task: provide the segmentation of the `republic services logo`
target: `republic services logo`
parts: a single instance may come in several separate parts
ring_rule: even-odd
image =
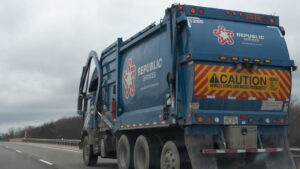
[[[130,57],[128,60],[127,67],[123,74],[123,83],[125,87],[124,93],[127,100],[129,96],[129,95],[134,96],[135,91],[135,87],[134,82],[136,74],[136,66],[134,65],[132,65],[132,60]]]
[[[226,30],[224,26],[218,26],[218,29],[214,29],[213,32],[216,37],[218,37],[218,40],[219,44],[224,45],[226,43],[230,45],[233,45],[234,44],[234,40],[233,39],[234,33],[232,31],[228,30]]]

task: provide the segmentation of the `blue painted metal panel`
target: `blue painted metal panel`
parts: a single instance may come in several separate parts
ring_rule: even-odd
[[[230,56],[247,57],[251,59],[250,63],[253,63],[253,58],[268,59],[272,59],[272,65],[289,66],[293,66],[290,61],[285,41],[278,27],[271,27],[263,25],[259,25],[253,24],[219,20],[207,19],[203,18],[201,19],[187,19],[189,20],[191,39],[191,49],[192,57],[196,59],[203,60],[219,61],[219,56]]]
[[[120,65],[119,69],[121,70],[120,75],[118,78],[119,82],[118,86],[121,91],[119,97],[119,108],[122,108],[122,113],[130,112],[135,110],[149,108],[166,104],[166,99],[165,95],[169,90],[169,88],[166,80],[167,74],[171,69],[170,62],[172,62],[172,58],[170,56],[170,40],[169,35],[165,27],[163,27],[146,38],[141,41],[139,41],[125,50],[122,51],[120,61]]]

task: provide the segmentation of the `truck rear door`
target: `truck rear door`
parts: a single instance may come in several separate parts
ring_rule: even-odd
[[[276,118],[275,122],[279,124],[279,118],[281,124],[287,124],[287,116],[288,104],[290,96],[291,80],[290,68],[293,64],[289,57],[285,41],[279,27],[224,20],[194,17],[188,17],[187,39],[183,39],[182,47],[183,51],[190,51],[191,57],[193,69],[194,78],[190,93],[193,93],[191,103],[198,105],[198,112],[203,114],[204,120],[206,116],[212,117],[216,116],[221,118],[220,123],[237,124],[244,124],[250,122],[246,119],[251,118],[251,123],[255,124],[259,123],[264,124],[267,117],[271,119]],[[230,116],[236,120],[228,121],[223,119]],[[181,62],[187,58],[183,56]]]

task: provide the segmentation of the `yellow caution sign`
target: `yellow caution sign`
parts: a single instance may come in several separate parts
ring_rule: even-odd
[[[254,98],[258,100],[266,100],[269,98],[273,98],[277,100],[285,100],[289,98],[290,94],[290,72],[286,70],[268,69],[258,69],[256,72],[251,69],[245,68],[241,70],[236,70],[235,66],[222,66],[210,65],[196,64],[195,67],[194,92],[194,98],[205,98],[208,96],[215,96],[215,98],[225,99],[229,97],[234,97],[237,99],[247,99],[250,97]]]

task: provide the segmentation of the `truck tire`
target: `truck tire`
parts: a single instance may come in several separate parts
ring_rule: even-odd
[[[83,149],[82,147],[83,151],[83,160],[86,166],[93,166],[97,165],[98,156],[93,154],[93,146],[88,143],[88,138],[87,135],[84,139],[83,144]]]
[[[128,135],[123,134],[120,138],[117,145],[117,158],[118,168],[121,169],[132,169],[134,168],[133,161],[133,152],[134,138],[132,137],[126,136]]]
[[[134,165],[135,169],[155,169],[159,168],[160,165],[159,164],[160,159],[161,147],[159,142],[156,138],[152,137],[141,135],[137,138],[134,148]]]
[[[176,145],[173,141],[167,141],[164,145],[161,154],[160,163],[161,169],[180,169],[180,163],[181,165],[180,159],[180,155],[178,149]]]

